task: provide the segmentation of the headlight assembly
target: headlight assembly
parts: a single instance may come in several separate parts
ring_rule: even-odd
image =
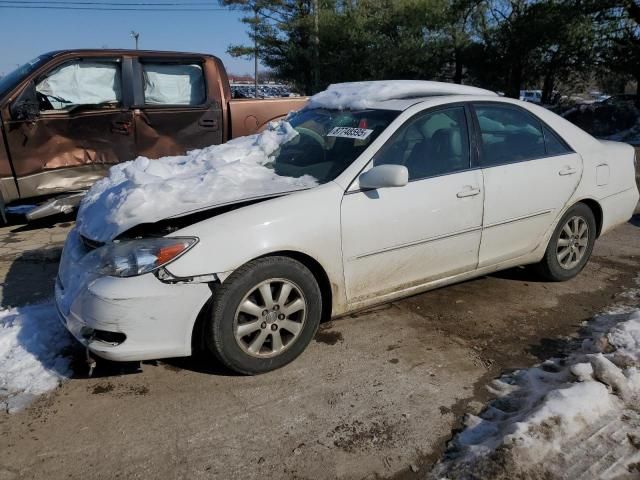
[[[129,277],[148,273],[168,264],[186,252],[197,243],[197,238],[191,237],[165,237],[144,239],[117,241],[99,248],[95,253],[99,255],[99,273],[110,276]]]

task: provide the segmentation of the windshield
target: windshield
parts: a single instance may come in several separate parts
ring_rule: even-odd
[[[382,110],[369,110],[348,111],[319,109],[301,110],[287,120],[300,135],[282,145],[271,157],[271,161],[267,166],[274,169],[276,174],[291,177],[312,176],[320,183],[325,183],[334,179],[348,167],[401,112]]]
[[[19,82],[36,69],[45,61],[49,58],[47,55],[42,55],[19,67],[4,76],[0,77],[0,96],[2,96],[17,86]]]

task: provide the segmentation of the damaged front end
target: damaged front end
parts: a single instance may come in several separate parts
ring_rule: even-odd
[[[210,298],[211,292],[208,283],[173,283],[161,281],[158,272],[167,264],[184,254],[198,242],[196,237],[155,237],[133,240],[118,240],[106,243],[95,242],[82,237],[75,228],[70,233],[65,244],[55,288],[56,306],[62,322],[78,341],[99,357],[119,361],[139,360],[191,355],[191,330],[200,310]]]
[[[273,199],[288,194],[286,193],[257,197],[240,201],[227,203],[214,206],[207,208],[185,213],[181,215],[171,217],[152,223],[141,223],[121,233],[116,238],[120,240],[125,239],[131,239],[144,238],[150,236],[163,236],[171,234],[179,230],[189,226],[214,217],[252,205]]]

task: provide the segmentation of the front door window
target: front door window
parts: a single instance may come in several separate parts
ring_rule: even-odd
[[[120,106],[121,101],[121,83],[120,64],[115,61],[88,61],[76,60],[64,64],[56,68],[37,82],[36,87],[41,111],[61,110],[68,111],[78,107],[105,108]]]

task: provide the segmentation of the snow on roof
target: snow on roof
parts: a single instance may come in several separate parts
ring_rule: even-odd
[[[121,233],[141,223],[151,223],[170,217],[220,204],[317,186],[317,180],[307,175],[297,178],[277,175],[267,164],[275,150],[298,134],[288,122],[283,121],[258,134],[245,137],[240,137],[226,143],[188,152],[186,155],[169,157],[153,160],[143,157],[111,167],[108,177],[96,182],[83,199],[78,213],[77,222],[79,233],[91,239],[104,242],[111,240]]]
[[[382,101],[445,95],[482,95],[497,96],[495,92],[475,87],[449,83],[430,81],[408,80],[394,80],[392,81],[378,81],[356,82],[333,84],[326,90],[315,95],[310,98],[306,108],[358,109],[369,108]]]

